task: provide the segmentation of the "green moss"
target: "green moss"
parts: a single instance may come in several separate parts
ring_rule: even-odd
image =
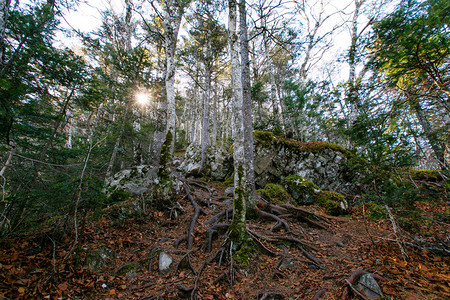
[[[290,202],[292,202],[292,198],[291,196],[282,185],[270,183],[266,185],[264,189],[260,189],[256,191],[264,198],[274,204],[280,204]]]
[[[233,210],[234,211],[233,216],[232,223],[230,227],[230,235],[231,241],[235,242],[234,247],[237,249],[246,240],[248,235],[246,230],[245,219],[245,206],[244,204],[246,197],[245,189],[242,182],[243,176],[243,167],[239,165],[238,174],[238,186],[234,189]]]
[[[115,276],[121,276],[133,271],[140,269],[142,267],[137,263],[132,263],[125,265],[121,267],[115,272]]]
[[[256,249],[254,243],[251,239],[247,238],[241,246],[239,250],[234,252],[233,255],[233,260],[237,263],[242,266],[248,266],[252,257],[256,254]]]
[[[234,175],[232,175],[227,178],[225,180],[223,183],[223,184],[225,187],[229,187],[234,185]]]
[[[326,142],[303,142],[292,140],[277,136],[270,132],[258,131],[254,131],[254,136],[255,142],[266,147],[279,146],[284,146],[292,151],[303,152],[315,153],[320,154],[327,149],[344,154],[348,158],[352,156],[351,152],[343,148],[342,146]]]
[[[289,175],[281,181],[287,189],[287,191],[298,204],[310,204],[314,203],[316,196],[321,192],[320,188],[316,186],[313,182],[308,180],[301,176],[297,175]]]
[[[126,200],[130,199],[130,193],[122,190],[115,190],[108,198],[108,203],[113,203],[126,201]]]
[[[345,213],[346,207],[342,207],[340,203],[346,203],[344,196],[338,193],[334,192],[326,191],[322,191],[317,197],[317,203],[322,207],[330,214],[336,216],[341,215]]]
[[[373,202],[369,202],[371,203],[368,203],[367,208],[365,213],[368,218],[372,220],[378,220],[383,218],[386,216],[386,212],[385,208]]]

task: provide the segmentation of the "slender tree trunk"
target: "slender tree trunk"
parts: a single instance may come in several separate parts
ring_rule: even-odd
[[[218,111],[217,99],[218,97],[217,92],[218,86],[216,83],[216,88],[214,89],[213,106],[213,120],[211,138],[211,144],[212,146],[216,146],[217,144],[217,130],[218,132],[217,125],[217,120],[218,116],[217,109]]]
[[[236,31],[237,15],[236,4],[236,0],[229,0],[229,14],[228,18],[229,42],[231,61],[233,96],[233,124],[234,150],[233,154],[234,162],[234,189],[235,187],[233,206],[233,218],[231,228],[231,240],[238,246],[243,243],[246,237],[246,198],[244,171],[245,164],[244,143],[243,101],[241,71],[239,59],[239,38]]]
[[[206,161],[207,149],[209,145],[209,124],[210,104],[210,100],[211,78],[211,69],[207,62],[207,66],[205,66],[205,89],[203,95],[203,117],[202,121],[201,144],[201,159],[199,172],[202,172]]]
[[[7,23],[9,15],[9,9],[11,0],[0,0],[0,69],[2,69],[5,61],[4,54],[6,48],[5,37]]]
[[[355,0],[355,9],[353,13],[351,28],[351,44],[349,50],[348,62],[349,66],[349,71],[348,84],[346,94],[346,101],[349,112],[347,122],[347,129],[350,129],[352,127],[353,123],[357,116],[358,96],[358,89],[356,81],[356,56],[358,36],[358,19],[360,14],[360,10],[362,6],[366,0]],[[351,149],[353,148],[351,139],[348,140],[347,148]]]
[[[421,125],[425,135],[434,153],[436,158],[443,169],[448,169],[449,165],[445,158],[444,151],[444,147],[440,145],[438,141],[436,141],[436,135],[433,130],[422,108],[418,102],[417,104],[413,104],[416,115]]]
[[[239,3],[240,29],[240,38],[241,70],[241,76],[243,100],[243,105],[242,110],[243,110],[244,148],[244,165],[245,179],[244,184],[247,197],[246,205],[247,213],[252,213],[255,211],[257,198],[256,197],[255,179],[254,170],[254,153],[252,115],[251,83],[250,80],[250,67],[248,43],[248,39],[245,0],[243,0]]]

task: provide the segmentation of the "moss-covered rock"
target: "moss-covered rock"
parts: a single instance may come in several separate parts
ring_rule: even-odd
[[[283,137],[275,136],[272,132],[258,131],[254,131],[254,138],[256,143],[267,146],[279,146],[281,145],[293,151],[305,152],[314,153],[321,153],[325,150],[330,150],[344,154],[347,158],[352,156],[351,152],[343,148],[342,146],[326,142],[317,141],[313,142],[303,142],[292,140]]]
[[[334,192],[326,191],[322,191],[317,197],[317,203],[322,207],[330,214],[336,216],[345,214],[348,208],[347,201],[346,201],[344,196],[341,194]]]
[[[269,201],[274,204],[279,204],[292,202],[293,201],[292,197],[286,190],[282,185],[270,183],[266,185],[264,189],[260,189],[256,191],[265,199]]]
[[[414,180],[420,180],[436,182],[443,180],[442,176],[436,171],[434,170],[430,170],[423,169],[419,170],[410,170],[411,176]]]
[[[297,175],[290,175],[285,177],[282,182],[288,192],[296,202],[297,204],[302,205],[306,205],[313,204],[317,196],[321,191],[320,188],[316,186],[313,182],[308,180],[301,176]]]

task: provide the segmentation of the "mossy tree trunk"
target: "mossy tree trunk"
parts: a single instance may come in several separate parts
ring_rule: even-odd
[[[234,179],[235,194],[233,204],[233,219],[230,231],[230,235],[234,250],[240,247],[247,239],[246,220],[247,212],[255,211],[256,203],[256,194],[254,180],[253,159],[254,161],[253,146],[252,121],[251,106],[250,81],[247,28],[246,21],[245,1],[241,1],[239,5],[233,0],[229,0],[229,43],[231,58],[233,98],[234,158],[234,168],[235,172]],[[240,44],[238,35],[236,31],[237,17],[237,6],[239,6],[240,17]],[[239,51],[241,55],[241,61],[239,61]]]

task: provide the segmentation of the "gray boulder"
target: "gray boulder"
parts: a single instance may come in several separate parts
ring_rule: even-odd
[[[204,169],[202,173],[210,177],[214,180],[219,181],[223,181],[231,174],[232,170],[232,157],[224,147],[215,147],[209,147],[207,151],[206,164]],[[184,160],[178,168],[181,171],[188,175],[199,175],[198,173],[200,169],[201,155],[201,146],[199,145],[190,144],[186,150]]]
[[[158,177],[158,167],[150,165],[141,165],[139,166],[135,166],[130,169],[122,170],[106,180],[106,191],[109,195],[118,190],[125,191],[131,195],[135,195],[139,196],[151,193],[156,185],[160,184],[160,181]],[[183,183],[174,175],[170,173],[171,188],[173,188],[176,193],[180,193]]]
[[[159,272],[162,274],[167,274],[170,270],[170,268],[173,262],[173,258],[171,256],[164,252],[161,252],[159,256],[159,262],[158,266],[159,268]]]
[[[383,294],[377,282],[370,273],[369,273],[362,275],[358,281],[355,287],[361,292],[369,299],[379,299],[383,298]]]

